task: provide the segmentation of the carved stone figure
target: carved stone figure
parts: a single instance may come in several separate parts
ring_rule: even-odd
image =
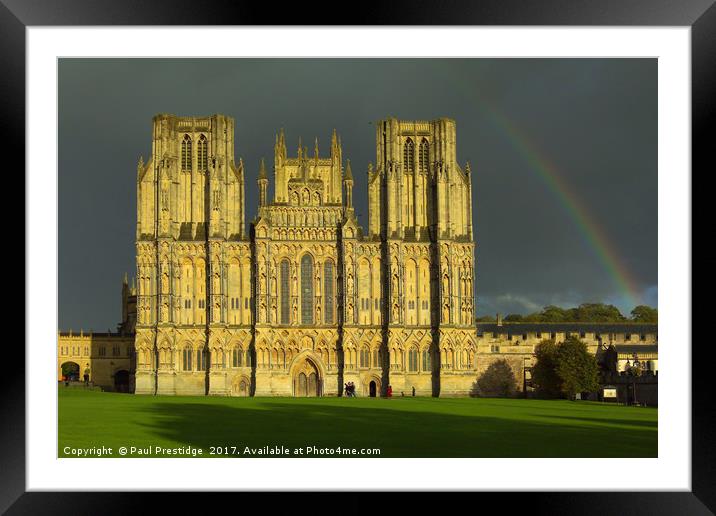
[[[353,322],[354,316],[354,310],[353,305],[352,303],[348,303],[346,307],[346,313],[347,321],[351,323]]]

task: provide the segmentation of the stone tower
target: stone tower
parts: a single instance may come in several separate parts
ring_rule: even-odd
[[[425,392],[427,386],[418,379],[410,380],[410,371],[432,369],[432,391],[435,396],[443,389],[455,390],[463,381],[458,370],[474,366],[473,304],[474,247],[471,218],[472,193],[469,164],[463,168],[458,164],[456,154],[456,125],[453,119],[442,118],[430,121],[381,120],[376,127],[376,168],[369,164],[368,175],[369,213],[369,235],[381,241],[384,329],[384,351],[391,359],[386,380],[394,384],[412,383]],[[458,359],[470,361],[456,368],[455,349],[468,349],[466,356],[461,350]],[[403,356],[409,363],[392,362],[394,356],[398,361]]]
[[[448,239],[468,241],[472,239],[471,209],[471,182],[469,165],[462,169],[456,159],[456,128],[454,120],[444,118],[432,121],[403,121],[388,119],[378,122],[376,132],[376,169],[369,167],[369,231],[371,235],[384,235],[387,239],[430,240]]]
[[[229,324],[237,328],[250,327],[250,252],[244,229],[244,164],[234,162],[234,119],[221,115],[198,118],[160,114],[153,118],[152,154],[146,165],[140,157],[137,178],[137,229],[136,233],[138,290],[137,303],[138,316],[136,341],[137,361],[136,392],[193,393],[206,391],[221,393],[227,388],[221,381],[221,362],[217,353],[217,368],[208,368],[213,341],[223,334]],[[176,367],[177,357],[184,355],[188,375]]]

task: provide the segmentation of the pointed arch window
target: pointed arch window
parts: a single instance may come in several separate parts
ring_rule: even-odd
[[[429,168],[429,143],[424,137],[420,144],[419,151],[419,166],[420,172],[427,173]]]
[[[290,293],[289,284],[289,262],[287,259],[283,259],[280,264],[280,308],[281,312],[280,319],[281,324],[290,324],[290,301],[289,297]]]
[[[334,269],[332,261],[329,260],[324,263],[324,318],[326,324],[334,324]]]
[[[365,368],[371,367],[370,366],[370,352],[367,346],[363,346],[360,351],[359,359],[360,361],[360,367]]]
[[[314,299],[313,276],[313,259],[309,254],[305,254],[301,260],[301,324],[311,324],[313,321],[313,303]]]
[[[409,137],[404,144],[404,151],[403,160],[406,172],[414,172],[414,142]]]
[[[182,362],[184,371],[192,371],[192,353],[193,351],[191,347],[188,346],[183,349],[183,358]]]
[[[182,170],[186,171],[191,170],[192,166],[192,141],[189,135],[185,135],[182,141],[181,146],[181,164]]]
[[[431,353],[429,349],[425,349],[422,353],[422,370],[425,371],[431,371],[432,368]]]
[[[408,353],[408,367],[409,371],[414,372],[418,371],[418,352],[417,348],[413,346],[410,349]]]
[[[205,135],[201,135],[198,142],[197,150],[197,154],[198,168],[202,171],[206,171],[208,167],[208,155],[207,151],[208,143]]]
[[[237,347],[233,349],[232,354],[232,363],[233,367],[242,367],[243,363],[244,352],[242,348],[241,347]]]
[[[196,353],[197,365],[197,370],[202,371],[206,370],[207,358],[207,354],[206,350],[202,349],[198,349]]]

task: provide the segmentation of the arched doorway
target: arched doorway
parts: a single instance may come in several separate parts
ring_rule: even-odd
[[[373,375],[362,381],[362,392],[363,396],[372,397],[379,397],[381,390],[381,381],[377,376]]]
[[[80,368],[78,363],[72,362],[66,362],[61,365],[61,381],[79,381],[80,377]]]
[[[115,392],[122,392],[126,393],[129,392],[129,372],[126,370],[120,370],[114,373],[114,386]]]
[[[321,396],[321,378],[317,367],[312,360],[307,358],[294,369],[293,387],[294,391],[294,396],[299,397],[308,397]]]
[[[243,397],[248,397],[250,394],[250,381],[247,377],[243,376],[238,376],[233,379],[232,386],[232,396]]]

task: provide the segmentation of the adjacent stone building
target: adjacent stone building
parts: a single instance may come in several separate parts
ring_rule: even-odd
[[[136,287],[129,285],[125,274],[121,292],[122,318],[115,331],[99,332],[72,331],[58,332],[57,351],[57,361],[58,381],[83,381],[86,371],[91,385],[100,387],[105,390],[125,392],[133,391],[134,371],[134,343],[136,316]]]

